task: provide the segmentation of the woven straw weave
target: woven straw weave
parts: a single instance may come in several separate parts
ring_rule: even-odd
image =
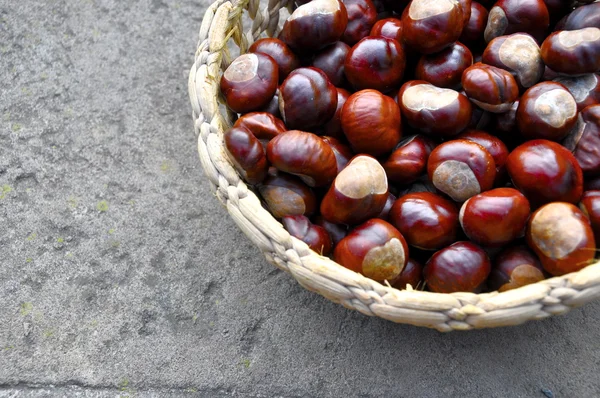
[[[262,207],[258,198],[241,179],[232,166],[224,150],[223,133],[231,125],[233,116],[225,109],[219,90],[220,76],[232,59],[231,48],[236,47],[242,54],[261,34],[274,35],[280,23],[280,8],[291,8],[292,0],[271,0],[265,5],[258,0],[218,0],[209,7],[202,22],[199,37],[199,45],[189,77],[189,90],[201,163],[216,195],[239,227],[264,254],[270,263],[290,273],[302,286],[346,307],[371,316],[376,316],[396,322],[428,327],[444,332],[458,330],[515,325],[534,319],[541,319],[554,315],[563,314],[600,296],[600,263],[593,264],[579,272],[551,279],[504,293],[473,294],[467,293],[441,294],[410,290],[398,290],[384,286],[347,269],[309,249],[307,245],[290,235],[272,215]],[[251,28],[244,32],[241,19],[253,21]],[[246,11],[250,19],[242,17]]]

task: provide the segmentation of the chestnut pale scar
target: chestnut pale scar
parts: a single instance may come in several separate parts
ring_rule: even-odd
[[[344,195],[353,199],[360,199],[373,194],[383,194],[387,192],[388,188],[387,178],[384,169],[377,160],[367,156],[358,156],[347,165],[337,176],[334,183],[337,190]]]

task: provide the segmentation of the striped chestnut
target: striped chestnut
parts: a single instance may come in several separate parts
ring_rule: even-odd
[[[471,101],[484,110],[494,113],[502,113],[508,111],[512,105],[519,97],[519,88],[515,79],[511,73],[503,69],[477,62],[465,70],[462,77],[462,87]]]

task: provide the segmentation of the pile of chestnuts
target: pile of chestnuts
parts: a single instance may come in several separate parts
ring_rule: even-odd
[[[227,106],[239,116],[232,128],[223,134],[226,151],[240,175],[260,197],[263,204],[288,231],[318,253],[376,281],[398,288],[424,289],[438,293],[504,291],[579,270],[594,262],[600,231],[600,2],[555,0],[317,0],[296,0],[297,8],[285,22],[278,38],[260,38],[225,70],[219,84]]]

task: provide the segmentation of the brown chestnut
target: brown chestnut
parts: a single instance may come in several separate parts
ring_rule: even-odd
[[[291,235],[307,244],[312,250],[323,256],[328,256],[332,249],[332,241],[327,231],[321,226],[313,224],[306,216],[300,215],[296,215],[294,216],[286,216],[282,217],[282,223],[284,227]]]
[[[388,223],[380,219],[372,219],[355,228],[343,239],[336,245],[333,255],[334,260],[345,267],[377,281],[392,280],[400,274],[408,261],[409,255],[408,247],[401,233]]]
[[[344,63],[347,55],[350,50],[350,46],[340,41],[339,41],[323,49],[316,55],[312,62],[312,66],[317,68],[324,72],[332,83],[336,86],[344,85],[343,84],[345,80],[344,67]]]
[[[224,132],[224,139],[226,151],[234,167],[245,181],[250,184],[257,184],[263,181],[267,175],[269,164],[262,144],[252,133],[249,129],[241,127],[234,127]]]
[[[306,184],[312,187],[329,185],[337,174],[337,164],[335,154],[329,145],[324,142],[321,138],[314,134],[297,130],[292,130],[277,136],[270,141],[267,146],[267,157],[271,164],[279,170],[296,175],[302,179]]]
[[[380,213],[378,214],[376,218],[379,218],[388,221],[390,211],[397,198],[395,195],[390,192],[389,191],[384,207]]]
[[[496,177],[495,184],[502,182],[506,173],[505,166],[509,153],[508,149],[502,140],[486,132],[477,130],[469,130],[457,136],[457,139],[464,139],[478,143],[480,145],[488,151],[493,158],[496,168]]]
[[[259,193],[265,202],[267,207],[273,216],[279,219],[287,215],[310,215],[314,213],[317,207],[317,200],[313,191],[301,180],[295,176],[280,173],[273,175],[269,175],[258,188]]]
[[[600,69],[600,46],[600,28],[591,27],[570,31],[563,31],[555,32],[548,36],[541,46],[541,55],[546,65],[554,71],[561,74],[576,75],[590,73],[597,73]]]
[[[397,289],[402,290],[407,289],[407,285],[410,285],[413,290],[418,289],[422,283],[422,271],[423,267],[420,263],[410,257],[401,273],[395,278],[389,281],[390,286]]]
[[[332,149],[336,159],[337,173],[338,173],[347,165],[350,160],[354,155],[351,149],[340,141],[332,137],[322,136],[322,140]]]
[[[600,190],[589,190],[584,192],[578,207],[589,220],[595,237],[596,246],[599,246],[600,242]]]
[[[348,23],[341,39],[343,41],[348,45],[352,46],[362,39],[368,36],[371,29],[377,20],[377,13],[375,5],[371,0],[343,0],[347,11],[348,19]]]
[[[336,110],[333,117],[321,128],[317,128],[317,133],[333,137],[339,139],[345,139],[342,128],[341,121],[341,111],[345,103],[352,93],[346,90],[341,88],[337,88],[337,103]]]
[[[384,208],[388,195],[388,184],[384,170],[377,160],[367,155],[357,155],[348,164],[337,176],[322,200],[320,208],[321,215],[330,222],[341,224],[358,224],[378,215]]]
[[[472,106],[466,97],[455,90],[437,87],[425,81],[419,80],[413,80],[404,84],[398,94],[399,103],[402,114],[411,126],[425,133],[429,133],[444,137],[454,136],[464,130],[471,121],[472,113]]]
[[[431,291],[439,293],[468,292],[477,292],[490,274],[491,268],[490,260],[485,251],[475,244],[470,242],[457,242],[435,253],[426,264],[423,272],[426,285]]]
[[[593,27],[600,28],[600,5],[599,1],[594,3],[578,7],[566,16],[556,25],[555,30],[577,30],[589,27]]]
[[[570,203],[554,202],[545,205],[533,213],[529,221],[526,234],[527,244],[536,254],[540,260],[544,269],[554,276],[558,276],[578,271],[593,262],[596,249],[593,232],[588,219],[577,207]]]
[[[402,15],[403,35],[404,40],[407,45],[423,54],[431,54],[442,50],[457,40],[460,36],[464,25],[462,8],[458,1],[454,0],[412,0],[408,7],[405,9]]]
[[[503,113],[495,114],[492,121],[492,128],[495,133],[504,137],[508,136],[509,137],[515,138],[516,135],[515,132],[517,129],[516,114],[520,101],[518,100],[513,103],[513,104],[509,110]]]
[[[472,141],[460,139],[445,142],[437,147],[431,152],[428,162],[428,177],[437,189],[449,196],[456,202],[463,202],[473,196],[492,188],[496,175],[496,167],[492,155],[482,146]]]
[[[300,66],[300,61],[294,52],[281,40],[274,38],[262,38],[253,43],[247,51],[251,53],[260,53],[268,55],[275,61],[278,67],[278,71],[279,83],[281,83],[292,71]]]
[[[375,37],[379,36],[388,38],[393,39],[401,43],[403,42],[402,37],[402,24],[400,19],[391,17],[379,20],[373,26],[370,32],[369,36],[373,36]]]
[[[246,128],[251,131],[253,135],[257,138],[266,146],[267,142],[276,136],[288,130],[283,122],[283,121],[269,113],[265,112],[252,112],[243,115],[234,123],[234,127]]]
[[[515,148],[509,155],[507,162],[507,170],[515,187],[525,195],[534,207],[547,203],[557,201],[578,203],[583,191],[583,176],[581,168],[573,155],[564,147],[554,142],[546,140],[531,140]]]
[[[348,226],[343,224],[338,224],[332,223],[326,220],[320,215],[314,218],[313,223],[316,225],[320,226],[325,229],[328,233],[332,241],[334,246],[345,237],[348,233]]]
[[[462,205],[459,215],[459,220],[464,232],[470,240],[484,246],[496,247],[504,245],[518,238],[523,236],[530,213],[530,204],[524,195],[515,189],[511,188],[496,188],[471,197]]]
[[[449,88],[457,90],[461,88],[461,78],[465,69],[472,65],[473,61],[473,57],[471,51],[463,44],[456,42],[437,53],[422,56],[419,61],[416,68],[415,75],[416,79],[421,80],[425,80],[438,87]]]
[[[303,129],[307,130],[323,124],[330,120],[335,114],[337,103],[337,91],[335,87],[329,80],[324,72],[312,67],[295,69],[284,81],[280,87],[279,104],[280,113],[287,127],[291,129]]]
[[[488,280],[488,284],[491,289],[501,292],[507,291],[538,282],[545,279],[542,266],[539,260],[529,249],[524,246],[515,246],[504,250],[495,258],[492,270]]]
[[[488,42],[495,38],[500,36],[513,34],[518,32],[530,34],[539,44],[543,40],[549,27],[550,20],[548,10],[546,6],[542,0],[498,0],[489,12],[488,21],[484,34],[484,38]]]
[[[565,87],[558,83],[552,82],[541,82],[530,88],[522,95],[516,116],[517,124],[522,136],[528,139],[542,138],[555,141],[559,141],[566,137],[570,130],[575,126],[577,119],[577,104],[574,98]]]
[[[567,88],[576,101],[579,112],[588,106],[595,105],[600,103],[600,77],[594,73],[575,76],[560,76],[553,80],[553,81],[561,84]]]
[[[393,99],[375,90],[360,90],[351,95],[343,106],[341,114],[341,123],[343,131],[354,152],[369,154],[373,156],[379,156],[391,152],[399,141],[401,136],[400,109]]]
[[[348,16],[346,8],[342,2],[337,0],[313,0],[306,4],[299,6],[288,18],[284,24],[280,35],[281,39],[295,51],[301,53],[310,53],[321,49],[338,41],[343,35],[348,23]]]
[[[579,165],[586,176],[596,176],[600,175],[600,105],[594,105],[585,108],[581,113],[581,122],[579,128],[575,129],[571,137],[568,137],[569,142],[563,144],[572,151]]]
[[[414,135],[404,139],[400,142],[386,161],[382,164],[388,178],[392,182],[402,185],[407,185],[414,182],[426,173],[427,162],[430,154],[436,144],[430,139],[422,135]]]
[[[344,72],[348,80],[353,87],[358,90],[365,89],[374,89],[384,92],[389,91],[397,87],[400,83],[403,76],[406,63],[404,51],[401,44],[395,40],[382,37],[366,37],[358,42],[352,47],[345,60],[344,67]]]
[[[281,115],[279,109],[279,90],[277,89],[274,95],[267,105],[263,107],[258,109],[257,112],[263,112],[268,113],[279,119],[281,118]]]
[[[220,82],[220,88],[225,98],[228,107],[235,112],[240,113],[245,113],[257,110],[267,105],[274,95],[276,91],[278,82],[278,68],[276,63],[270,56],[259,53],[248,53],[239,56],[233,61],[225,71]]]
[[[504,69],[512,73],[516,80],[522,87],[527,88],[532,86],[540,81],[544,72],[544,67],[539,46],[532,36],[522,33],[518,33],[510,35],[497,37],[490,41],[482,56],[482,62],[494,66]]]
[[[471,101],[484,110],[494,113],[502,113],[508,111],[512,105],[519,97],[519,90],[517,82],[511,73],[503,69],[493,66],[480,63],[475,63],[464,71],[462,78],[462,85],[464,90]]]
[[[483,36],[484,31],[486,27],[488,18],[488,10],[477,1],[472,1],[471,6],[470,18],[464,27],[459,40],[463,44],[467,45],[471,48],[478,48],[483,47],[485,42]]]
[[[458,217],[458,210],[452,202],[438,195],[428,192],[407,194],[397,199],[390,211],[389,218],[390,222],[403,234],[409,245],[425,250],[435,250],[443,248],[456,240],[459,222]]]
[[[470,19],[471,12],[472,0],[457,0],[461,9],[462,9],[463,19],[463,30],[468,23]]]

